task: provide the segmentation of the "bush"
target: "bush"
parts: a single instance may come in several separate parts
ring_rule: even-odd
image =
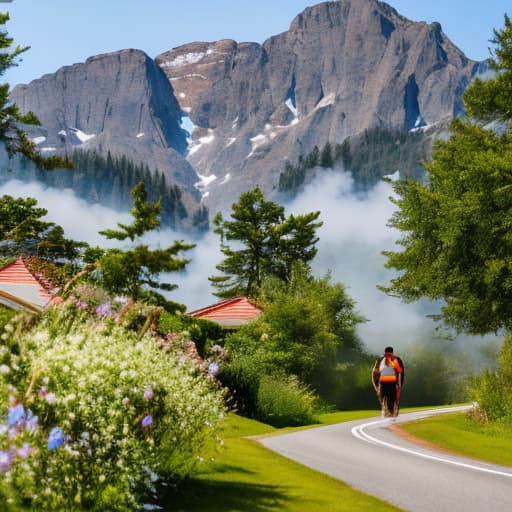
[[[307,425],[315,422],[314,413],[314,407],[316,399],[315,394],[304,385],[296,378],[292,376],[275,376],[265,375],[260,380],[257,397],[257,416],[259,420],[276,427]]]
[[[499,367],[497,371],[487,371],[478,379],[473,391],[473,395],[484,415],[489,421],[496,421],[500,420],[512,422],[512,335],[504,338],[499,358]]]
[[[9,322],[16,313],[15,310],[0,305],[0,330],[3,330],[4,326]]]
[[[269,370],[270,357],[268,353],[260,350],[252,354],[238,354],[227,362],[221,365],[218,378],[222,385],[228,388],[232,402],[230,405],[241,415],[251,418],[257,418],[257,399],[260,382],[260,380]]]
[[[158,327],[163,334],[171,333],[175,333],[186,330],[194,343],[201,357],[204,357],[210,345],[224,338],[224,331],[220,325],[214,322],[204,319],[191,317],[187,315],[174,315],[165,311],[160,315]]]
[[[208,439],[214,439],[216,426],[224,415],[223,395],[192,363],[158,347],[157,341],[148,334],[142,337],[124,328],[107,315],[95,320],[87,311],[71,306],[53,306],[34,329],[21,331],[12,326],[6,330],[5,344],[0,348],[0,424],[0,501],[3,505],[2,511],[18,510],[22,505],[28,510],[63,511],[127,511],[140,510],[143,503],[162,481],[181,479],[189,472]]]

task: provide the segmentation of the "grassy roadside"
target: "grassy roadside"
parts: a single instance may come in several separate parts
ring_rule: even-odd
[[[172,512],[226,512],[233,511],[268,512],[272,511],[295,512],[342,512],[349,511],[368,512],[376,510],[383,512],[401,510],[393,506],[355,490],[343,483],[278,455],[245,436],[256,436],[274,433],[279,430],[260,423],[233,415],[229,415],[221,436],[224,440],[222,452],[217,454],[215,462],[197,474],[181,488],[165,497],[164,511]],[[321,417],[322,424],[333,423],[365,417],[375,416],[375,411],[328,414]]]
[[[512,427],[504,425],[487,425],[474,422],[464,413],[449,413],[399,425],[401,429],[412,435],[449,451],[468,457],[502,465],[512,466]]]

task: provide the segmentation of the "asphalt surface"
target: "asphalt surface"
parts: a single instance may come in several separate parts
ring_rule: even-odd
[[[512,468],[490,464],[449,454],[416,444],[392,432],[392,425],[425,417],[464,409],[463,406],[403,414],[395,421],[378,417],[322,427],[260,439],[260,443],[278,453],[340,480],[355,488],[393,504],[405,510],[415,512],[512,512]]]

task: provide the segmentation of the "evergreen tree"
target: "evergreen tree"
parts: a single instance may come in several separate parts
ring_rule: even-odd
[[[21,253],[45,257],[49,259],[71,261],[78,257],[80,250],[88,246],[83,242],[77,242],[64,238],[64,232],[62,228],[54,223],[41,220],[47,213],[46,209],[37,207],[37,200],[33,198],[15,198],[5,195],[0,198],[0,256],[17,256]]]
[[[175,241],[173,245],[163,249],[150,249],[147,245],[139,244],[126,249],[114,248],[105,250],[94,248],[87,251],[84,258],[86,262],[90,264],[88,270],[100,269],[100,283],[110,293],[114,295],[125,295],[136,301],[140,300],[153,304],[161,305],[170,311],[185,310],[184,306],[166,300],[157,290],[173,291],[177,285],[158,281],[158,276],[164,272],[173,272],[182,270],[190,260],[176,257],[181,252],[193,248],[195,244],[187,244],[182,241]],[[109,239],[126,240],[134,240],[159,227],[160,201],[158,200],[151,204],[147,202],[147,196],[144,184],[140,182],[132,191],[134,205],[131,211],[133,218],[132,224],[128,225],[118,223],[118,230],[106,230],[100,233]]]
[[[320,156],[320,166],[324,168],[331,168],[334,166],[334,162],[333,149],[331,144],[328,140],[328,143],[327,141],[322,149]]]
[[[232,205],[231,220],[224,220],[220,212],[215,216],[213,223],[215,227],[214,232],[221,237],[221,250],[226,258],[216,267],[224,274],[208,278],[217,289],[216,295],[220,297],[234,297],[238,295],[254,295],[260,287],[264,275],[274,275],[286,280],[290,279],[291,265],[292,261],[302,261],[307,264],[317,252],[313,245],[317,242],[316,229],[323,224],[316,221],[321,213],[316,212],[305,215],[285,217],[283,207],[271,201],[266,201],[260,189],[256,188],[241,195],[238,203]],[[227,241],[237,241],[235,248],[228,245]]]

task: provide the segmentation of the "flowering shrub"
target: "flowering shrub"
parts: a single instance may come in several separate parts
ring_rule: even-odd
[[[224,415],[223,394],[194,364],[168,350],[163,351],[148,333],[141,338],[115,322],[106,306],[93,315],[84,308],[62,304],[51,308],[36,327],[23,330],[9,323],[0,347],[0,500],[2,511],[17,510],[22,506],[29,510],[62,511],[88,510],[107,511],[139,510],[146,499],[154,493],[161,482],[183,477],[193,466],[208,439],[215,439],[215,427]]]

